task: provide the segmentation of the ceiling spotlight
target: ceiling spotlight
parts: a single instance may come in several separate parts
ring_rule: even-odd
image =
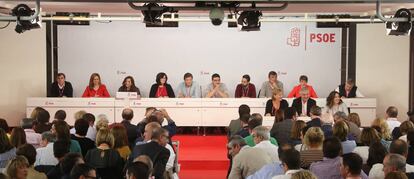
[[[263,14],[259,11],[255,11],[251,10],[252,11],[243,11],[239,16],[237,20],[237,23],[241,26],[241,30],[244,31],[259,31],[260,29],[261,23],[259,20],[259,19],[262,15]]]
[[[161,24],[161,17],[163,13],[171,11],[169,10],[171,9],[165,6],[154,3],[147,3],[143,5],[143,7],[147,7],[147,9],[141,11],[144,17],[143,21],[147,24]]]
[[[401,8],[403,9],[399,9],[394,16],[394,18],[405,18],[409,19],[405,22],[386,22],[387,35],[394,35],[398,36],[401,35],[405,35],[405,36],[410,34],[412,28],[411,15],[412,15],[409,9]]]
[[[224,10],[220,8],[214,8],[210,10],[209,17],[213,25],[218,26],[222,24],[224,17],[225,13],[224,15]]]
[[[15,31],[18,33],[22,33],[28,30],[39,28],[41,27],[41,21],[39,18],[39,16],[32,20],[31,21],[27,20],[20,20],[20,17],[25,16],[32,16],[35,12],[35,11],[25,4],[20,4],[13,8],[12,11],[12,15],[17,17],[17,24],[15,28]]]

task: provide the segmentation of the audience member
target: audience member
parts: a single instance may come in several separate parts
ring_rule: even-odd
[[[343,154],[340,170],[341,174],[344,179],[360,179],[362,178],[360,174],[361,174],[362,170],[362,158],[357,154],[353,153]]]
[[[66,154],[70,153],[69,152],[70,144],[66,141],[62,140],[58,140],[53,143],[53,153],[54,157],[58,160],[58,163],[51,169],[47,172],[47,178],[50,179],[61,179],[61,178],[63,175],[63,173],[61,169],[61,163]]]
[[[81,110],[77,111],[74,115],[74,117],[75,121],[79,119],[83,118],[83,117],[87,112],[84,110]]]
[[[307,89],[308,93],[308,97],[309,96],[312,98],[318,98],[318,97],[315,91],[311,85],[308,85],[308,77],[305,75],[301,75],[299,79],[299,82],[300,84],[294,87],[290,93],[288,94],[288,98],[292,98],[294,97],[296,98],[301,96],[302,95],[301,93],[304,88]]]
[[[23,128],[19,127],[15,127],[14,129],[13,127],[10,137],[10,141],[12,145],[16,148],[17,148],[27,143],[27,139],[26,134]],[[37,144],[40,145],[40,144],[41,143]]]
[[[281,97],[283,97],[283,93],[282,90],[278,89],[274,89],[276,90],[273,90],[273,94],[270,99],[266,102],[265,112],[265,116],[275,116],[276,112],[279,110],[284,110],[289,107],[289,106],[288,102],[284,99]]]
[[[414,165],[414,130],[409,130],[407,136],[407,142],[409,146],[408,151],[407,159],[406,162],[411,165]]]
[[[66,118],[66,112],[63,110],[60,110],[56,111],[56,112],[54,116],[55,121],[56,120],[60,120],[64,121]]]
[[[279,145],[281,145],[289,142],[290,140],[290,135],[293,123],[293,121],[296,121],[296,110],[292,107],[288,107],[284,112],[284,120],[280,122],[274,123],[270,131],[270,135],[275,138],[278,142]]]
[[[401,124],[401,122],[399,122],[397,116],[398,118],[398,110],[395,106],[391,106],[387,108],[386,113],[386,120],[389,127],[389,130],[392,132],[395,128],[400,126]]]
[[[310,113],[309,113],[311,120],[306,123],[307,126],[310,127],[322,127],[321,114],[322,116],[322,109],[318,106],[315,105],[310,108]]]
[[[254,141],[253,136],[251,135],[254,128],[258,127],[256,126],[261,126],[263,121],[262,118],[263,117],[259,114],[254,113],[253,115],[252,113],[252,118],[250,119],[248,124],[249,128],[250,135],[244,138],[244,139],[246,142],[250,147],[254,147],[256,145]],[[272,144],[277,146],[278,143],[277,142],[275,138],[271,137],[270,140],[270,141]]]
[[[348,117],[348,121],[353,123],[355,124],[360,128],[361,128],[361,124],[360,117],[358,113],[350,113]]]
[[[131,152],[130,148],[128,144],[127,130],[125,129],[124,125],[115,124],[111,129],[111,133],[113,134],[115,140],[114,141],[114,146],[113,148],[118,151],[118,152],[123,159],[125,161],[126,161]],[[131,146],[135,146],[134,142]]]
[[[390,130],[387,123],[385,119],[381,118],[377,118],[372,121],[371,127],[376,127],[380,129],[379,134],[380,135],[382,139],[387,140],[391,140],[391,135]]]
[[[0,170],[6,167],[7,162],[16,156],[16,149],[10,142],[8,137],[7,136],[6,132],[2,129],[0,129]]]
[[[149,117],[151,117],[153,112],[157,110],[156,109],[155,107],[147,107],[145,113],[145,118],[140,121],[137,125],[139,129],[139,138],[140,138],[144,137],[142,136],[145,130],[145,128],[146,124],[150,123],[149,121]]]
[[[86,120],[87,121],[88,121],[89,126],[87,130],[86,137],[92,140],[93,141],[97,140],[96,139],[96,136],[97,130],[96,130],[94,125],[95,121],[95,117],[94,115],[90,113],[87,113],[83,115],[82,118]]]
[[[123,160],[117,151],[113,149],[114,145],[114,136],[110,133],[109,129],[99,129],[96,139],[97,148],[88,151],[85,157],[85,162],[91,166],[95,168],[99,176],[104,179],[121,178],[122,174],[123,164],[124,164]]]
[[[283,175],[284,173],[283,166],[282,168],[282,163],[279,161],[275,161],[274,163],[268,164],[264,166],[259,170],[253,174],[247,177],[247,179],[256,179],[271,178],[278,175]],[[293,149],[293,146],[290,144],[286,143],[281,145],[278,147],[278,156],[282,156],[284,152],[288,150]]]
[[[301,168],[308,169],[313,162],[319,161],[323,160],[323,155],[322,146],[324,139],[324,135],[322,130],[318,127],[310,127],[304,135],[303,144],[302,150],[300,150],[300,162]]]
[[[159,123],[164,129],[168,130],[169,136],[169,138],[173,137],[176,133],[177,129],[177,127],[175,123],[169,115],[167,111],[165,109],[161,109],[153,112],[153,116],[154,114],[156,116]],[[167,124],[166,126],[164,122],[166,118]]]
[[[257,171],[264,166],[272,163],[271,157],[262,149],[258,148],[253,148],[248,146],[243,138],[239,136],[235,135],[230,140],[227,146],[229,152],[233,159],[233,162],[230,173],[228,179],[236,179],[245,178],[251,175]]]
[[[42,138],[41,147],[35,150],[37,151],[35,166],[54,166],[58,164],[58,160],[52,155],[50,154],[53,154],[53,149],[54,143],[56,140],[56,136],[49,131],[42,133]]]
[[[9,137],[10,135],[9,134],[10,130],[9,126],[6,120],[2,118],[0,118],[0,128],[4,130],[8,135]]]
[[[321,127],[322,131],[324,132],[325,138],[332,137],[333,135],[333,128],[334,120],[333,116],[327,113],[324,113],[322,114],[320,119],[321,119],[322,126]]]
[[[290,149],[290,150],[285,151],[281,157],[281,159],[285,175],[274,176],[272,179],[290,179],[292,174],[293,174],[301,170],[300,165],[300,153],[294,149]]]
[[[99,115],[95,126],[96,130],[96,132],[102,129],[108,129],[109,127],[109,121],[107,117],[108,116],[101,114],[103,115]],[[96,136],[95,139],[96,141]]]
[[[407,175],[403,172],[399,171],[394,171],[396,172],[389,172],[385,177],[385,179],[408,179]]]
[[[249,130],[248,123],[250,118],[250,114],[243,114],[240,119],[241,125],[241,129],[234,135],[240,135],[242,137],[246,137],[250,135]]]
[[[63,159],[61,163],[62,177],[60,178],[65,179],[70,179],[71,170],[72,170],[74,166],[78,164],[82,164],[85,163],[82,157],[79,153],[68,153]]]
[[[127,135],[127,137],[130,149],[133,149],[134,145],[136,140],[139,135],[139,130],[138,126],[131,124],[131,120],[133,119],[134,115],[134,114],[133,110],[129,108],[125,108],[124,110],[123,108],[122,115],[123,121],[120,123],[125,127]]]
[[[36,133],[34,129],[35,128],[34,121],[32,118],[23,118],[21,121],[20,126],[23,128],[26,135],[26,139],[27,143],[32,145],[36,148],[38,148],[40,144],[41,138],[41,134]],[[41,111],[38,113],[41,113],[42,109]]]
[[[16,155],[20,155],[25,157],[27,159],[28,163],[29,164],[27,169],[28,173],[27,178],[32,179],[47,179],[47,176],[43,173],[39,172],[34,169],[34,165],[36,158],[36,150],[33,146],[29,144],[25,144],[17,149],[16,154]]]
[[[376,130],[372,128],[368,127],[369,128],[363,128],[361,135],[361,145],[357,146],[354,150],[353,152],[357,154],[362,158],[363,162],[363,164],[366,164],[368,158],[369,152],[369,146],[373,143],[380,142],[381,140]]]
[[[271,98],[273,95],[273,90],[278,89],[282,91],[282,94],[284,90],[283,88],[283,84],[281,81],[277,80],[278,75],[277,74],[275,71],[270,71],[268,74],[268,81],[267,81],[263,83],[259,92],[259,97],[262,98]]]
[[[168,132],[166,129],[162,128],[155,128],[151,131],[147,131],[152,133],[151,134],[151,141],[147,143],[140,145],[135,146],[133,151],[130,157],[129,158],[129,163],[133,163],[131,162],[137,157],[141,155],[146,155],[150,157],[154,165],[154,170],[153,175],[156,179],[163,178],[163,177],[170,154],[169,150],[165,148],[168,142]]]
[[[374,142],[376,143],[372,143],[369,147],[369,151],[368,158],[366,163],[367,164],[363,166],[363,171],[368,174],[369,174],[371,169],[373,165],[378,164],[382,164],[383,161],[385,157],[388,153],[387,149],[379,142]]]
[[[57,140],[65,141],[69,144],[71,153],[78,153],[82,154],[82,151],[79,142],[75,140],[72,140],[70,135],[69,128],[69,127],[65,121],[55,121],[55,122],[52,126],[51,132],[55,135]]]
[[[289,143],[295,146],[303,143],[301,138],[302,134],[301,135],[302,130],[306,125],[307,124],[303,121],[301,120],[297,120],[293,123],[290,134],[290,138]]]
[[[383,174],[385,177],[388,173],[393,172],[406,172],[406,164],[405,159],[402,155],[396,154],[390,153],[392,154],[388,154],[384,159],[383,164]]]
[[[96,147],[94,141],[86,137],[89,126],[89,122],[83,118],[81,119],[76,120],[74,126],[75,124],[76,133],[71,135],[71,139],[77,141],[79,144],[82,152],[82,156],[86,156],[86,154],[90,149],[94,149]]]
[[[330,137],[330,138],[325,139],[323,145],[323,150],[324,156],[323,160],[318,162],[312,163],[310,167],[310,171],[315,174],[318,178],[328,179],[340,179],[342,178],[340,170],[341,160],[340,153],[341,155],[342,146],[341,148],[341,143],[338,138],[334,137]],[[363,172],[361,172],[361,177],[365,179],[367,178],[366,174]]]
[[[310,98],[313,95],[310,96],[309,93],[310,90],[308,88],[304,87],[302,88],[301,88],[299,93],[300,95],[300,96],[294,99],[292,103],[292,107],[295,108],[299,116],[310,116],[311,107],[316,106],[316,102],[314,99]],[[291,95],[290,93],[289,95]]]
[[[36,125],[34,125],[34,129],[36,133],[40,134],[46,131],[50,131],[51,127],[50,120],[50,115],[48,111],[46,110],[40,110],[38,113],[36,118],[34,118]]]
[[[342,150],[342,154],[345,154],[350,153],[354,150],[356,146],[356,142],[352,140],[348,140],[347,138],[349,130],[348,125],[343,121],[339,121],[335,123],[333,129],[333,135],[339,139],[341,140]]]
[[[144,179],[151,178],[151,171],[147,164],[143,163],[144,162],[137,161],[127,166],[126,173],[126,179]]]
[[[347,136],[349,140],[355,140],[356,143],[360,143],[361,131],[361,129],[354,123],[349,121],[348,118],[348,116],[343,112],[339,111],[334,114],[334,119],[335,123],[339,121],[344,121],[348,127],[348,136]]]
[[[404,140],[406,143],[407,141],[407,135],[409,130],[414,130],[414,125],[411,121],[407,120],[407,121],[402,122],[400,126],[400,131],[402,135],[399,139]]]
[[[24,156],[20,156],[20,155],[12,159],[11,159],[6,168],[4,173],[6,173],[9,178],[12,179],[24,179],[28,178],[28,170],[29,164],[27,160]]]
[[[249,114],[250,116],[250,107],[248,105],[244,104],[240,105],[238,110],[239,118],[237,119],[231,120],[228,128],[228,132],[227,137],[228,139],[232,136],[236,134],[242,128],[240,118],[245,114]]]
[[[270,142],[270,133],[268,129],[266,127],[262,126],[258,126],[254,128],[252,132],[252,136],[255,144],[254,148],[259,148],[264,150],[270,157],[272,161],[279,161],[279,157],[277,151],[278,147],[274,145]]]
[[[70,178],[73,179],[86,179],[90,178],[92,179],[97,178],[96,171],[95,169],[87,164],[85,164],[79,163],[81,164],[76,164],[72,169],[70,173]]]
[[[406,158],[408,154],[408,146],[406,142],[402,140],[398,139],[392,142],[390,146],[389,153],[384,159],[384,160],[383,164],[377,164],[373,165],[370,171],[369,175],[370,179],[380,179],[384,178],[387,173],[391,171],[400,170],[401,170],[401,172],[403,167],[405,169],[402,171],[409,173],[414,172],[414,166],[412,165],[406,164]],[[399,161],[399,162],[401,166],[397,166],[395,162],[393,161]],[[390,156],[394,156],[391,159]],[[390,170],[393,168],[394,167],[394,170]],[[384,173],[382,172],[380,171],[384,171]],[[399,155],[394,155],[397,154]],[[391,163],[386,163],[389,162]]]
[[[302,170],[300,171],[299,171],[295,173],[292,174],[291,179],[317,179],[317,177],[311,172],[307,170]]]

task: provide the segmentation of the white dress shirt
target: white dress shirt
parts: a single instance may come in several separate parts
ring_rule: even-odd
[[[397,118],[388,118],[387,121],[388,127],[389,125],[390,132],[391,132],[393,131],[395,127],[399,127],[401,123]]]
[[[383,179],[385,178],[383,170],[383,164],[377,164],[373,165],[369,173],[369,179]],[[412,165],[406,164],[406,173],[410,173],[414,172],[414,166]]]
[[[54,157],[53,150],[53,143],[47,143],[49,144],[45,147],[39,148],[35,150],[37,151],[36,160],[34,166],[43,165],[45,165],[54,166],[58,164],[58,160]]]
[[[263,140],[265,141],[261,141],[258,145],[257,143],[254,147],[256,148],[260,148],[264,150],[271,158],[273,162],[279,161],[278,152],[278,147],[274,145],[269,141],[271,140]]]
[[[363,164],[366,164],[368,158],[369,152],[369,146],[357,146],[354,150],[353,152],[357,154],[362,158],[363,162]]]

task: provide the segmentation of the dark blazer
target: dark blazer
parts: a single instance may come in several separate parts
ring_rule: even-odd
[[[135,146],[135,142],[138,137],[142,135],[139,134],[139,130],[138,126],[131,124],[130,121],[124,120],[121,123],[125,128],[127,132],[128,142],[131,149]]]
[[[52,83],[50,89],[50,93],[48,97],[62,97],[64,96],[69,97],[73,97],[73,90],[72,86],[70,82],[65,81],[65,85],[63,89],[62,93],[61,95],[60,90],[57,82]]]
[[[268,112],[269,113],[272,115],[270,116],[274,116],[276,111],[273,110],[273,106],[272,99],[269,99],[266,104],[265,112],[265,116]],[[280,103],[279,111],[280,110],[284,110],[288,108],[289,106],[288,102],[286,100],[282,99]]]
[[[297,111],[298,115],[301,115],[302,113],[302,104],[301,97],[294,99],[292,103],[292,107]],[[311,107],[316,106],[316,101],[310,98],[309,97],[307,104],[307,114],[305,115],[310,116],[310,111]]]
[[[141,155],[147,155],[152,160],[154,168],[153,169],[153,176],[155,176],[155,179],[162,179],[164,178],[164,174],[166,167],[170,154],[169,150],[166,148],[160,145],[156,142],[155,141],[151,141],[151,142],[135,146],[129,158],[129,163],[132,163],[135,158]]]
[[[155,98],[158,88],[159,85],[156,83],[152,85],[150,91],[149,97],[151,98]],[[175,98],[174,90],[172,88],[170,84],[165,84],[165,85],[167,92],[168,96],[171,98]]]
[[[291,131],[293,123],[292,119],[286,119],[280,122],[274,123],[270,131],[271,138],[272,137],[274,137],[277,141],[279,146],[289,142],[290,138]]]

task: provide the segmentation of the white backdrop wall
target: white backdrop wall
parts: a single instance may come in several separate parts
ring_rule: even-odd
[[[0,30],[0,82],[1,86],[0,95],[0,118],[5,118],[10,126],[18,126],[21,119],[26,116],[26,97],[42,97],[46,96],[46,37],[45,28],[27,31],[22,34],[17,34],[14,30],[16,23],[12,22],[7,28]],[[0,22],[0,27],[6,26],[6,22]]]
[[[377,98],[377,117],[384,117],[385,113],[387,107],[392,105],[397,107],[399,110],[399,120],[403,120],[407,119],[408,104],[409,100],[408,96],[409,84],[409,37],[405,36],[386,36],[385,24],[358,24],[357,29],[356,63],[356,77],[357,85],[364,95],[370,97]]]
[[[236,86],[240,82],[242,74],[250,74],[251,82],[255,84],[258,92],[262,83],[266,80],[268,72],[273,70],[279,73],[279,79],[285,84],[285,96],[298,82],[299,75],[306,74],[309,78],[309,83],[313,85],[319,96],[324,97],[340,83],[340,71],[341,33],[339,29],[317,29],[315,23],[263,23],[260,32],[240,32],[234,28],[227,28],[227,24],[217,27],[205,22],[201,23],[194,22],[180,23],[180,28],[145,28],[144,23],[134,22],[113,22],[108,24],[91,22],[91,26],[59,26],[58,30],[59,52],[58,71],[66,74],[67,80],[72,82],[75,96],[81,96],[88,83],[91,72],[99,72],[111,95],[115,94],[125,76],[132,75],[143,96],[148,96],[150,87],[155,81],[155,77],[158,72],[165,72],[168,76],[168,81],[175,89],[181,81],[185,72],[191,72],[194,76],[194,80],[203,86],[210,83],[212,73],[219,73],[223,82],[227,85],[232,97]],[[335,42],[320,43],[310,42],[310,33],[335,33]],[[291,36],[291,28],[299,28],[300,42],[297,46],[288,45],[288,40]]]

